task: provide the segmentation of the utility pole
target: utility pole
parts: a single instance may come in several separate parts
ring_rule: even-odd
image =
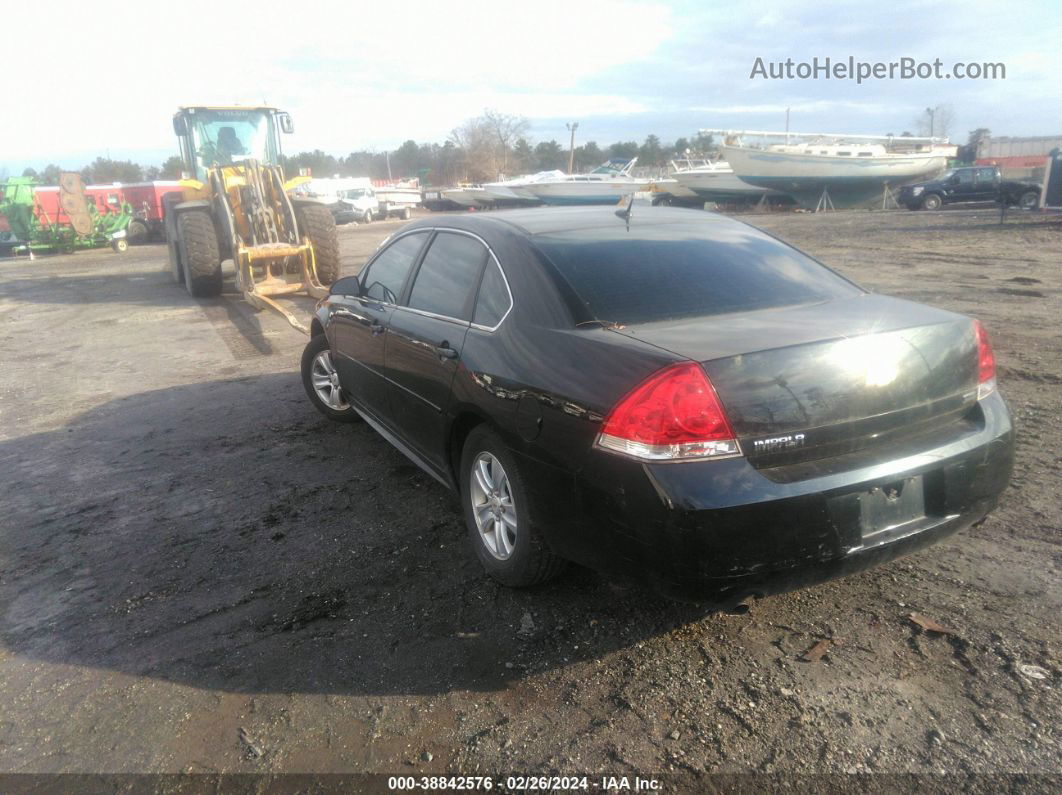
[[[567,128],[570,132],[570,142],[569,165],[568,173],[573,174],[574,158],[574,143],[575,133],[579,126],[578,122],[565,123]]]
[[[790,107],[786,107],[785,122],[786,144],[790,143],[789,142],[789,134],[790,112]]]
[[[385,152],[387,168],[388,178],[389,183],[393,181],[392,178],[389,155],[389,150]]]
[[[934,137],[934,123],[935,109],[926,107],[926,112],[929,116],[929,135],[931,138]]]

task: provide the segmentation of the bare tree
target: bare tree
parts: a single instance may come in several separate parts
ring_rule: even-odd
[[[464,154],[466,178],[477,182],[493,180],[507,171],[510,163],[514,162],[514,147],[527,130],[528,122],[523,117],[512,116],[488,109],[481,116],[467,120],[452,131],[450,139]]]
[[[954,120],[954,112],[951,104],[939,104],[933,107],[928,107],[913,120],[919,136],[948,137],[952,128]]]
[[[486,109],[482,117],[483,122],[493,136],[496,145],[495,160],[498,174],[507,174],[516,142],[526,134],[529,124],[527,118],[501,113],[491,109]]]
[[[459,151],[463,181],[481,182],[492,178],[493,166],[493,139],[489,130],[482,123],[480,118],[466,120],[451,132],[450,140]]]

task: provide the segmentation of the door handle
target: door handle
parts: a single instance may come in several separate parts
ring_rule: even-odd
[[[373,321],[370,326],[370,331],[373,336],[377,336],[384,332],[385,328],[382,324],[377,321]]]
[[[454,359],[458,358],[458,351],[452,348],[445,342],[442,344],[435,347],[435,353],[442,359]]]

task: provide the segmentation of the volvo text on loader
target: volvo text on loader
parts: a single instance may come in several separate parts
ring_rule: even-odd
[[[280,134],[294,131],[290,115],[270,107],[220,107],[194,106],[180,108],[172,118],[185,173],[180,192],[164,196],[165,221],[173,279],[196,297],[218,296],[222,288],[222,261],[234,260],[237,287],[254,307],[278,309],[295,327],[306,330],[293,314],[273,300],[275,296],[301,294],[322,298],[339,274],[339,248],[333,216],[322,203],[291,197],[290,192],[309,178],[297,176],[286,181],[280,163]]]

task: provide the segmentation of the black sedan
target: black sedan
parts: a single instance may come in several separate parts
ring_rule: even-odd
[[[460,495],[472,545],[487,571],[504,584],[522,586],[545,581],[568,561],[638,580],[678,598],[724,605],[821,581],[895,558],[983,520],[1010,479],[1013,450],[1012,420],[996,386],[993,354],[981,323],[962,315],[867,292],[801,252],[742,222],[698,211],[635,207],[632,214],[608,207],[523,210],[439,217],[409,224],[382,245],[358,276],[342,277],[319,305],[301,367],[307,392],[317,409],[337,421],[363,419],[424,470]]]

